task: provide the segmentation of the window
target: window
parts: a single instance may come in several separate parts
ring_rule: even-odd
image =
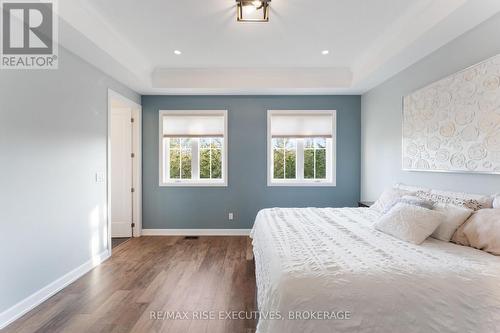
[[[160,186],[227,186],[227,140],[226,136],[227,128],[227,111],[160,111]]]
[[[335,186],[335,150],[336,112],[332,111],[268,111],[268,186]]]
[[[273,166],[274,170],[273,173],[275,179],[296,179],[296,163],[297,147],[297,143],[295,139],[279,138],[273,138]]]

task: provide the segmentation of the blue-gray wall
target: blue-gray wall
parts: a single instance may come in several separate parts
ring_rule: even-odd
[[[257,213],[260,209],[268,207],[332,207],[355,206],[359,198],[360,187],[360,96],[142,96],[143,114],[143,229],[220,228],[251,228]],[[266,168],[267,109],[337,109],[337,187],[267,187]],[[168,187],[159,187],[158,154],[158,111],[161,110],[220,109],[228,110],[229,138],[228,165],[229,184],[227,188],[204,187],[196,188]],[[235,220],[231,223],[227,218],[227,212],[235,212]]]
[[[494,175],[418,172],[402,171],[401,157],[402,97],[426,85],[500,53],[500,13],[454,40],[362,96],[362,176],[361,197],[365,200],[374,200],[380,195],[384,188],[398,182],[447,190],[483,193],[490,194],[500,192],[500,176]]]

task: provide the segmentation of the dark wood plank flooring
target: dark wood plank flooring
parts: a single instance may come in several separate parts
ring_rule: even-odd
[[[185,239],[181,237],[142,237],[132,239],[116,248],[111,258],[7,327],[3,332],[142,332],[191,332],[195,333],[206,332],[250,333],[255,331],[256,319],[219,320],[219,312],[234,311],[256,311],[254,263],[249,258],[249,249],[250,243],[248,237],[201,237],[197,239]],[[169,319],[165,318],[176,311],[187,312],[188,318]],[[201,316],[216,313],[216,319],[206,320]],[[200,319],[194,318],[195,312]]]

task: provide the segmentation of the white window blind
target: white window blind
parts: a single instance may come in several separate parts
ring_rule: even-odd
[[[333,115],[330,113],[315,113],[313,112],[309,114],[304,113],[302,114],[285,113],[271,114],[271,127],[270,129],[272,137],[289,138],[312,137],[318,137],[331,138],[333,135]]]
[[[188,115],[174,114],[163,115],[163,137],[224,137],[225,120],[223,114],[192,114]]]

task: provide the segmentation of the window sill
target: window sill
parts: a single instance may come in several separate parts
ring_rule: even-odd
[[[274,181],[268,181],[267,187],[273,187],[275,186],[280,187],[336,187],[336,183],[331,181],[316,182],[296,181],[287,181],[279,182],[272,180]]]
[[[195,181],[189,182],[191,181],[180,181],[178,182],[168,182],[160,183],[159,186],[162,187],[228,187],[227,182],[222,181],[220,182],[211,182]]]

